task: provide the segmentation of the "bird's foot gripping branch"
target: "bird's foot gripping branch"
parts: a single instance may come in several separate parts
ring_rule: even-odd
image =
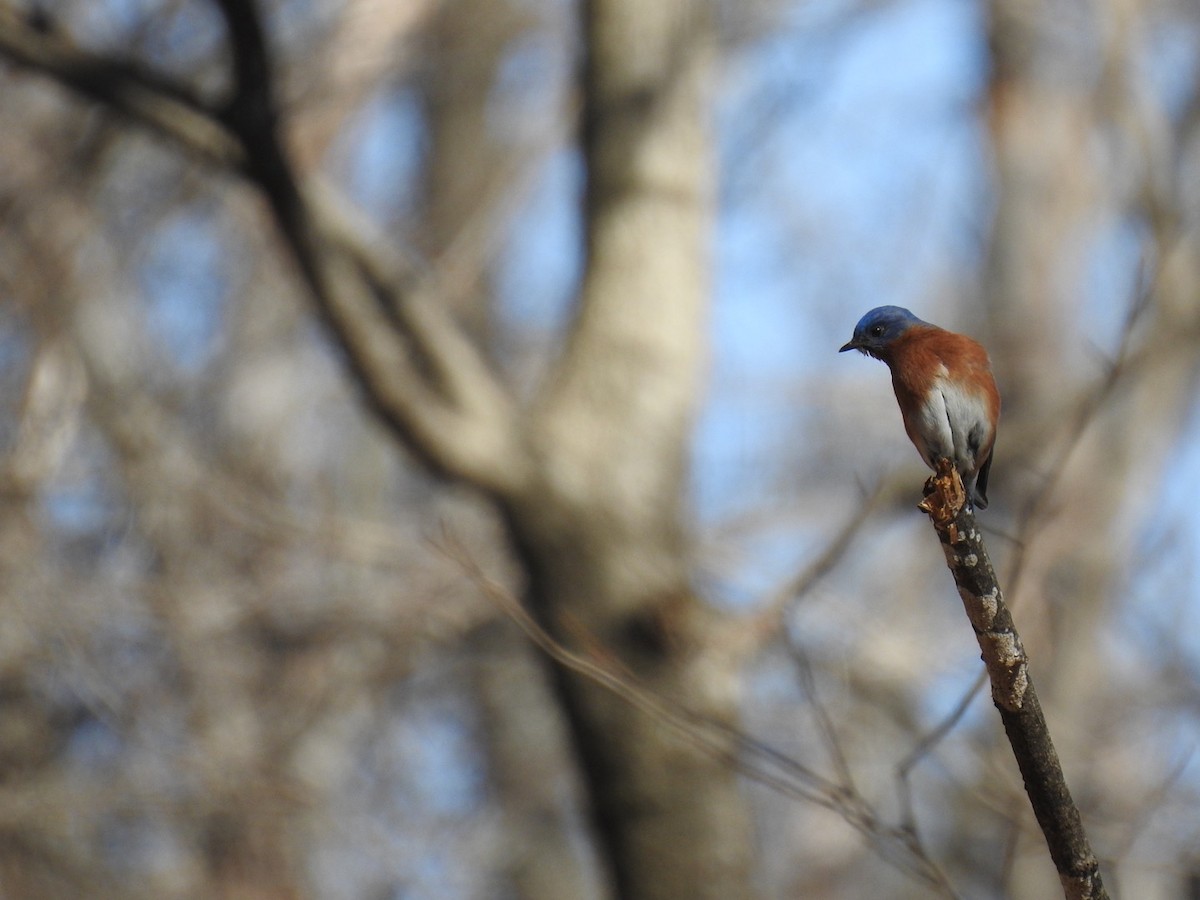
[[[943,528],[949,530],[948,538],[951,544],[958,543],[958,530],[955,526],[954,521],[967,502],[965,487],[953,461],[947,458],[940,458],[937,463],[935,474],[927,479],[924,489],[924,499],[918,504],[918,508],[927,513],[940,533]]]

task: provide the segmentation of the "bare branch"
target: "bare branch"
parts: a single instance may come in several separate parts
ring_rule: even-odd
[[[436,304],[402,288],[397,266],[384,261],[328,186],[302,185],[293,172],[279,141],[268,56],[254,4],[227,0],[220,4],[229,26],[235,61],[236,90],[225,111],[212,110],[182,88],[132,67],[88,53],[57,37],[42,34],[10,10],[0,10],[0,52],[13,61],[43,73],[85,97],[99,102],[150,128],[206,163],[245,175],[261,189],[322,315],[342,346],[370,405],[431,468],[493,491],[510,491],[523,481],[527,463],[520,438],[515,404],[477,351]]]
[[[169,139],[202,161],[225,169],[240,170],[245,162],[243,150],[237,139],[203,102],[184,87],[127,63],[87,53],[60,36],[37,29],[10,7],[0,5],[0,54],[23,67],[48,75],[62,85],[90,100],[96,101]]]
[[[747,646],[741,649],[744,654],[756,649],[769,638],[775,636],[782,627],[787,610],[805,595],[839,563],[871,514],[875,511],[883,494],[882,481],[866,497],[844,524],[829,540],[824,549],[771,593],[761,607],[746,625],[739,625],[740,634]]]
[[[1067,900],[1105,900],[1108,896],[1102,883],[1097,860],[1089,844],[1078,809],[1070,793],[1029,673],[1027,656],[1004,600],[971,507],[964,502],[963,486],[950,460],[943,459],[927,486],[927,495],[920,507],[930,515],[980,647],[992,688],[993,700],[999,712],[1032,805],[1062,883]]]

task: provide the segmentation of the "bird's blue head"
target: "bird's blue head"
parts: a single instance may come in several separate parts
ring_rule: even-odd
[[[871,310],[862,317],[855,327],[852,339],[840,348],[839,352],[856,349],[865,354],[880,358],[890,343],[904,333],[911,326],[917,324],[926,324],[909,310],[898,306],[882,306]]]

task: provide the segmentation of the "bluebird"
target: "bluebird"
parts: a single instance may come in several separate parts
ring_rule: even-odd
[[[986,492],[1001,403],[985,349],[974,340],[923,321],[905,308],[884,305],[867,312],[857,324],[851,340],[840,348],[839,353],[854,349],[887,363],[907,434],[926,464],[935,471],[938,458],[950,458],[961,476],[969,499],[981,510],[988,506]]]

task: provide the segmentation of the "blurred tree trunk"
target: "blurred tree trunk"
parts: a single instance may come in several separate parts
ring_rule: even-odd
[[[993,319],[1006,417],[998,449],[1001,478],[1007,473],[1012,508],[1039,508],[1027,535],[1017,617],[1030,641],[1031,662],[1072,788],[1085,799],[1091,792],[1092,749],[1112,697],[1108,668],[1096,659],[1115,600],[1114,577],[1125,563],[1141,519],[1134,511],[1173,441],[1194,384],[1195,303],[1182,301],[1180,286],[1195,284],[1195,249],[1176,227],[1190,212],[1176,207],[1177,148],[1137,59],[1147,25],[1145,5],[1116,0],[1064,10],[1061,4],[1013,4],[997,0],[991,4],[992,74],[989,115],[998,197],[985,288]],[[1084,304],[1088,267],[1095,266],[1099,238],[1122,223],[1142,230],[1146,276],[1156,284],[1147,325],[1128,346],[1161,348],[1125,373],[1123,383],[1081,435],[1065,434],[1064,425],[1104,373],[1083,363],[1095,331]],[[1054,875],[1039,857],[1018,857],[1009,889],[1018,897],[1053,891]],[[1061,473],[1053,471],[1063,446],[1080,437]],[[1132,304],[1139,289],[1130,270],[1127,303]],[[1096,376],[1067,382],[1091,368]]]
[[[1045,361],[1060,359],[1062,373],[1078,372],[1071,354],[1077,332],[1068,325],[1077,320],[1080,298],[1074,289],[1082,269],[1086,230],[1096,212],[1099,191],[1097,162],[1088,149],[1096,121],[1091,97],[1097,65],[1079,65],[1097,51],[1079,22],[1088,12],[1078,8],[1069,22],[1058,7],[1049,3],[1014,4],[992,0],[989,39],[992,61],[988,98],[988,118],[995,170],[996,209],[985,277],[985,292],[996,332],[991,343],[999,368],[1006,406],[1030,417],[1051,412],[1037,400],[1045,394]]]
[[[736,695],[732,665],[711,643],[709,612],[690,590],[684,517],[686,453],[704,362],[712,185],[707,84],[711,37],[703,1],[596,0],[586,5],[584,148],[587,166],[587,266],[580,308],[566,349],[534,411],[528,438],[536,461],[530,485],[505,503],[508,523],[527,569],[531,604],[559,640],[604,654],[653,688],[699,712],[725,722],[734,719]],[[751,838],[748,817],[732,767],[679,742],[660,723],[584,679],[560,672],[560,685],[588,785],[595,826],[621,898],[725,898],[750,896]]]

